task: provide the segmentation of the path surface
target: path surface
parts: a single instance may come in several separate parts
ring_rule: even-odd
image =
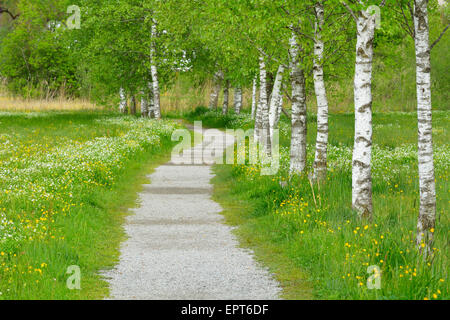
[[[212,188],[210,181],[213,176],[210,165],[216,157],[221,155],[226,147],[233,143],[233,138],[218,130],[213,131],[203,131],[204,142],[189,150],[187,154],[193,154],[194,163],[180,165],[180,157],[174,158],[168,163],[159,167],[150,177],[152,184],[144,186],[144,190],[140,195],[141,205],[127,220],[125,227],[129,239],[122,244],[120,261],[115,269],[102,273],[110,283],[111,299],[275,299],[279,299],[280,289],[278,284],[265,269],[255,262],[251,251],[241,248],[232,232],[232,228],[223,224],[221,214],[222,208],[215,202],[210,199]],[[201,153],[204,149],[203,164]],[[214,154],[213,150],[221,150]]]

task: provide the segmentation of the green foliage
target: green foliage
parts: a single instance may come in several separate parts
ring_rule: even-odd
[[[68,31],[54,21],[59,21],[63,18],[68,1],[35,1],[18,1],[16,10],[21,13],[20,18],[13,22],[13,27],[5,32],[0,39],[0,74],[8,80],[8,86],[12,92],[27,97],[40,97],[44,91],[46,97],[55,95],[62,89],[66,90],[68,95],[77,95],[79,84],[76,74],[76,62],[73,56],[73,52],[69,46]]]

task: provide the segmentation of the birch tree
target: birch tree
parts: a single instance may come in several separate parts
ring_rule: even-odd
[[[151,64],[151,73],[153,89],[153,108],[154,116],[157,120],[161,118],[160,97],[160,89],[159,84],[158,71],[156,59],[156,49],[157,27],[157,21],[153,18],[151,29],[151,34],[152,42],[150,54]]]
[[[225,115],[228,113],[229,101],[229,93],[230,83],[228,79],[225,83],[223,91],[223,101],[222,114]]]
[[[120,112],[125,114],[128,113],[127,105],[127,101],[126,94],[124,88],[121,87],[119,93],[120,97],[119,110]]]
[[[328,103],[326,90],[324,80],[323,62],[324,56],[324,43],[322,39],[322,30],[324,23],[324,7],[322,1],[318,1],[315,5],[315,17],[316,15],[314,42],[314,55],[313,66],[314,86],[317,104],[317,132],[316,143],[313,178],[314,179],[321,179],[326,176],[327,168],[328,127]]]
[[[281,92],[283,78],[283,74],[285,70],[284,65],[280,65],[277,72],[274,83],[270,101],[269,108],[269,114],[270,134],[271,140],[272,138],[274,129],[278,126],[279,114],[281,110],[282,104],[282,90]]]
[[[372,219],[373,206],[372,205],[372,188],[371,165],[372,139],[372,76],[373,44],[375,32],[375,15],[373,15],[366,9],[358,9],[355,13],[344,1],[343,4],[348,10],[356,23],[357,31],[356,54],[354,85],[355,125],[355,131],[352,164],[352,206],[361,218]],[[361,1],[358,5],[362,6]]]
[[[236,114],[240,114],[242,107],[242,100],[243,98],[242,93],[242,89],[239,85],[235,87],[234,92],[234,109]]]
[[[290,161],[290,173],[302,173],[306,168],[306,143],[307,133],[306,110],[307,112],[306,103],[305,80],[304,70],[301,65],[299,47],[296,35],[293,33],[290,39],[290,74],[292,90],[292,109],[291,132]]]
[[[395,9],[400,8],[401,14],[397,17],[397,21],[407,34],[411,36],[415,43],[416,71],[417,108],[418,124],[418,161],[420,202],[417,228],[416,243],[420,251],[426,256],[430,253],[434,239],[432,230],[435,228],[436,220],[436,192],[433,155],[432,124],[431,79],[431,60],[430,53],[443,37],[446,32],[449,28],[450,24],[447,24],[440,33],[436,40],[430,44],[429,5],[429,0],[398,0],[395,4]]]
[[[252,85],[252,100],[251,111],[251,115],[252,119],[255,119],[255,116],[257,104],[257,79],[256,76],[253,80]]]
[[[213,83],[213,87],[210,96],[209,108],[210,110],[217,109],[219,96],[221,85],[222,75],[223,74],[219,71],[214,74]]]
[[[266,65],[264,57],[260,57],[260,100],[259,111],[260,123],[259,142],[263,145],[263,149],[266,154],[270,156],[271,150],[270,130],[269,119],[269,115],[267,93],[267,82],[266,84],[267,76]]]
[[[416,242],[418,246],[426,255],[432,247],[433,239],[433,231],[436,221],[436,200],[435,179],[433,157],[432,128],[431,80],[430,71],[431,73],[429,34],[428,13],[428,0],[414,0],[414,20],[415,42],[416,64],[417,107],[418,117],[418,162],[419,176],[420,198],[420,208],[417,226],[417,233]]]
[[[141,91],[141,101],[140,106],[141,112],[141,116],[145,118],[148,117],[149,117],[149,108],[148,99],[144,91]]]

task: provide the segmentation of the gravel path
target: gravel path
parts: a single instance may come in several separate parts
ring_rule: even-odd
[[[212,186],[209,182],[213,176],[210,165],[216,157],[221,155],[226,147],[233,143],[233,138],[218,130],[202,132],[204,136],[204,142],[183,154],[193,154],[194,164],[180,164],[181,157],[172,158],[170,162],[161,166],[150,176],[151,184],[144,186],[144,190],[140,195],[141,206],[127,220],[125,227],[129,239],[122,244],[120,261],[116,268],[103,273],[110,284],[112,299],[236,299],[278,299],[280,292],[279,285],[266,270],[256,263],[250,250],[240,248],[231,228],[222,223],[221,208],[219,204],[211,200]],[[201,149],[204,154],[202,163]],[[215,155],[213,150],[219,150]]]

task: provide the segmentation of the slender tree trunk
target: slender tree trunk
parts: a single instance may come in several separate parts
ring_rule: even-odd
[[[222,111],[223,115],[225,115],[228,113],[229,101],[229,92],[230,84],[228,79],[225,83],[223,91],[224,96],[223,100],[223,104]]]
[[[290,173],[302,173],[306,168],[306,139],[307,133],[306,110],[307,112],[306,102],[305,79],[304,72],[300,63],[299,51],[299,47],[297,43],[297,38],[294,33],[290,40],[290,74],[292,90],[292,127],[291,136],[290,159]]]
[[[236,86],[234,89],[234,109],[236,114],[240,114],[242,107],[242,89],[240,86]]]
[[[119,92],[120,98],[119,111],[122,113],[126,114],[128,113],[127,104],[127,100],[125,90],[121,87]]]
[[[283,92],[281,92],[280,95],[280,100],[278,106],[278,110],[276,119],[275,124],[276,122],[276,126],[278,126],[283,108],[283,104],[284,104],[283,100],[284,100]],[[285,86],[282,82],[282,88],[285,88]]]
[[[256,76],[253,80],[252,93],[252,102],[251,115],[252,119],[256,119],[255,118],[257,103],[257,80]]]
[[[217,109],[218,104],[218,100],[221,86],[221,82],[222,74],[219,70],[214,76],[213,83],[213,87],[210,96],[209,108],[210,110]]]
[[[274,85],[274,77],[272,73],[268,72],[267,71],[266,82],[267,95],[266,93],[267,100],[267,104],[269,107],[270,103],[272,94],[272,90]]]
[[[149,115],[149,107],[148,102],[147,95],[146,95],[144,90],[142,90],[141,93],[141,103],[140,107],[141,111],[141,116],[144,117],[148,117]]]
[[[136,115],[136,98],[134,94],[133,94],[131,98],[130,107],[130,112],[132,115]]]
[[[277,127],[279,118],[280,106],[282,103],[282,96],[281,91],[283,75],[285,69],[283,65],[280,65],[278,69],[274,83],[270,101],[269,108],[269,114],[270,134],[271,140],[272,138],[274,129]]]
[[[354,88],[355,112],[355,130],[352,169],[352,206],[362,218],[372,219],[372,189],[371,166],[372,136],[372,97],[371,88],[373,47],[375,24],[375,15],[372,15],[367,11],[360,10],[357,14],[357,33],[356,56]]]
[[[155,108],[153,96],[153,84],[152,82],[148,82],[149,93],[148,98],[148,117],[151,118],[155,118]]]
[[[431,70],[429,36],[428,12],[427,8],[428,0],[415,0],[414,11],[415,42],[416,60],[416,76],[418,112],[418,162],[419,176],[420,198],[420,207],[417,228],[417,234],[416,241],[419,248],[426,256],[432,247],[433,241],[433,233],[436,221],[436,202],[435,179],[433,156],[432,129],[431,79],[430,74]]]
[[[159,83],[157,66],[156,59],[156,45],[155,40],[157,36],[156,22],[157,21],[153,20],[153,24],[151,30],[151,35],[153,40],[151,50],[151,70],[153,90],[153,101],[154,105],[153,109],[154,115],[156,119],[161,119],[160,96],[160,90]]]
[[[328,126],[328,103],[326,90],[324,81],[323,62],[324,43],[322,39],[322,30],[324,22],[324,10],[322,1],[317,1],[315,8],[317,22],[316,20],[314,51],[314,64],[313,68],[315,92],[317,103],[317,129],[316,146],[313,179],[322,179],[326,177],[327,167]]]
[[[272,154],[271,153],[270,127],[269,122],[269,112],[267,94],[267,75],[265,62],[264,57],[260,57],[260,112],[260,130],[259,135],[260,141],[263,146],[263,151],[268,155]]]
[[[261,115],[262,103],[261,94],[259,94],[255,110],[255,123],[254,138],[255,142],[260,142],[261,139],[260,134],[261,136],[262,126],[262,119]],[[261,63],[259,66],[259,74],[261,74]],[[260,90],[261,92],[261,87]]]

